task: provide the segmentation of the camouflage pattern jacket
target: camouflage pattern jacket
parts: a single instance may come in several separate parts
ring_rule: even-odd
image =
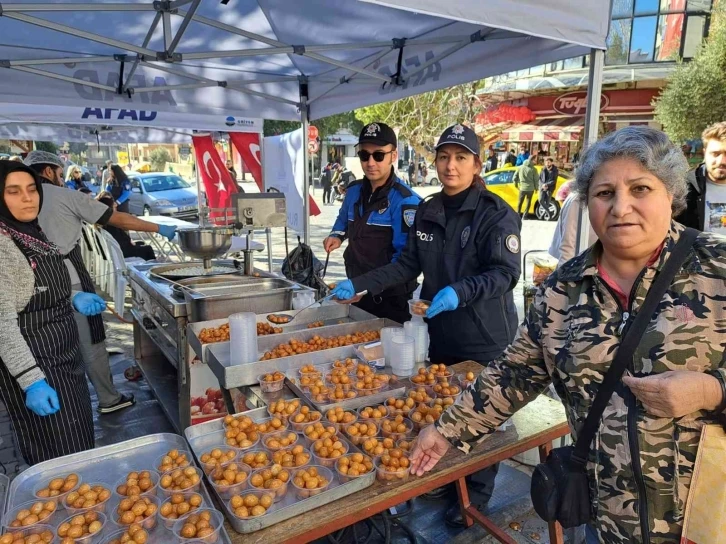
[[[631,291],[630,308],[623,308],[597,272],[597,257],[602,250],[600,243],[565,264],[543,282],[514,341],[501,357],[491,363],[436,423],[438,429],[452,444],[466,452],[553,383],[566,408],[567,418],[575,439],[618,346],[623,325],[637,313],[653,281],[683,231],[682,225],[673,222],[660,257],[643,271]],[[589,457],[588,468],[593,519],[602,543],[676,543],[680,540],[684,511],[702,426],[715,421],[714,415],[701,411],[677,419],[651,416],[621,382],[605,411]],[[638,377],[672,370],[717,371],[720,380],[726,378],[723,336],[726,325],[726,239],[705,233],[698,237],[687,260],[668,289],[634,356],[630,373]]]

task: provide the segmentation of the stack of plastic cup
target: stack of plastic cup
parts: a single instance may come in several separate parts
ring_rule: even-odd
[[[415,339],[407,335],[398,335],[390,338],[390,345],[391,355],[389,361],[393,374],[397,376],[410,376],[414,373],[415,363]]]
[[[409,321],[404,323],[405,334],[414,338],[415,344],[415,362],[420,363],[425,362],[428,352],[429,340],[428,331],[428,327],[426,323],[422,321]]]
[[[402,336],[406,333],[402,327],[383,327],[380,332],[381,343],[383,347],[384,358],[390,363],[391,349],[391,345],[390,341],[393,337],[398,336]]]
[[[246,313],[238,313],[230,315],[229,319],[230,329],[230,361],[232,365],[236,365],[254,362],[259,360],[257,338],[256,315],[248,312]]]
[[[293,310],[300,310],[308,306],[309,306],[315,302],[315,292],[306,290],[296,293],[293,298]]]

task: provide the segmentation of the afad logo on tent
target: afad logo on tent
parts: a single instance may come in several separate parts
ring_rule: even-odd
[[[255,122],[249,119],[239,118],[239,119],[232,116],[227,116],[225,120],[225,125],[229,127],[238,126],[242,126],[253,127]]]

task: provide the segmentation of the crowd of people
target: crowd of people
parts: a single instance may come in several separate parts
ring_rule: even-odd
[[[443,189],[423,202],[394,174],[397,157],[395,133],[383,123],[373,123],[362,130],[357,151],[366,177],[351,185],[324,248],[329,253],[348,241],[344,255],[347,277],[332,290],[340,302],[352,303],[377,316],[406,320],[401,302],[410,297],[422,273],[421,298],[432,300],[426,314],[430,337],[429,361],[450,363],[473,359],[485,369],[436,423],[421,431],[412,454],[413,473],[420,475],[432,469],[452,445],[468,453],[513,414],[553,385],[565,407],[572,434],[576,439],[614,355],[653,285],[683,234],[695,239],[637,347],[630,367],[608,401],[587,460],[591,513],[586,529],[587,542],[679,542],[702,426],[718,421],[726,412],[726,361],[718,330],[726,311],[720,300],[726,274],[726,226],[726,123],[718,123],[703,132],[705,162],[690,173],[684,153],[661,132],[649,127],[624,127],[590,146],[581,156],[572,189],[564,203],[553,245],[559,267],[540,287],[520,326],[511,293],[520,276],[520,222],[536,189],[540,198],[551,198],[559,171],[549,158],[539,174],[524,148],[504,161],[518,167],[515,178],[522,195],[517,212],[479,182],[482,165],[477,137],[469,128],[458,124],[444,131],[435,149],[435,166]],[[586,210],[593,233],[591,246],[579,255],[571,238],[577,234],[577,217]],[[482,506],[491,495],[493,478],[478,474],[484,485]],[[446,522],[454,525],[462,523],[456,503],[446,513]]]

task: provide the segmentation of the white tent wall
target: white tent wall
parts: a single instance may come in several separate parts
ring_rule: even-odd
[[[0,67],[8,70],[0,82],[0,117],[14,104],[77,107],[81,117],[88,108],[101,109],[108,124],[130,119],[122,110],[141,112],[173,112],[186,115],[207,114],[225,123],[248,117],[307,121],[360,107],[588,53],[592,48],[604,50],[609,18],[609,2],[602,0],[490,0],[463,0],[438,6],[431,0],[394,0],[395,8],[352,0],[232,0],[226,5],[215,0],[129,1],[98,0],[82,2],[27,0],[23,3],[1,4],[0,31]],[[41,121],[53,123],[52,111]],[[82,119],[63,119],[76,124]]]

